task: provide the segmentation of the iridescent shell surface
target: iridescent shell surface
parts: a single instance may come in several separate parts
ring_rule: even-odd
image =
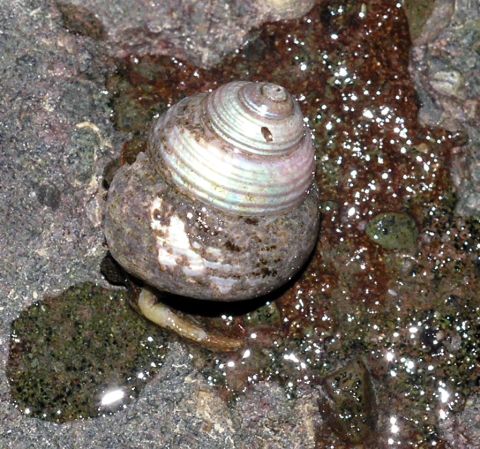
[[[201,94],[186,98],[174,106],[156,121],[150,136],[149,151],[151,159],[157,162],[158,170],[175,184],[185,194],[229,213],[245,215],[265,215],[285,212],[299,205],[304,199],[314,176],[314,151],[310,132],[304,125],[302,114],[296,101],[283,87],[269,83],[258,83],[237,81],[229,83],[208,94]]]
[[[175,105],[154,123],[147,153],[140,153],[135,163],[121,167],[110,185],[105,214],[105,234],[112,256],[130,273],[159,290],[194,298],[222,301],[232,301],[262,296],[285,284],[304,264],[313,250],[318,233],[320,217],[318,189],[313,181],[314,159],[310,132],[305,128],[298,105],[283,88],[269,83],[234,82],[226,85],[209,94],[200,94],[185,99]]]

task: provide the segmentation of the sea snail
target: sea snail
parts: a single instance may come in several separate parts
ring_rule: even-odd
[[[314,180],[314,151],[310,132],[306,127],[298,104],[284,88],[275,84],[237,81],[222,86],[210,93],[201,93],[181,100],[155,121],[151,130],[146,153],[140,153],[133,164],[120,167],[109,188],[105,217],[105,234],[111,254],[127,271],[158,290],[192,298],[225,301],[243,300],[267,294],[289,280],[300,268],[313,250],[319,228],[319,195]]]

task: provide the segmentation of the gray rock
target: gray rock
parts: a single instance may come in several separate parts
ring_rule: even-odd
[[[108,58],[89,40],[69,34],[60,24],[57,10],[43,0],[25,3],[19,2],[0,9],[0,21],[2,32],[0,36],[0,69],[2,73],[2,90],[0,113],[0,249],[3,264],[0,273],[0,305],[6,313],[13,314],[46,291],[52,292],[62,290],[74,282],[99,279],[98,265],[104,253],[101,214],[104,191],[101,187],[101,174],[105,161],[113,157],[116,140],[109,117],[109,97],[104,88],[105,76],[113,67]]]
[[[474,0],[437,0],[432,11],[421,32],[414,40],[411,56],[410,71],[415,81],[421,102],[420,119],[426,125],[442,127],[454,132],[460,131],[468,135],[469,141],[468,145],[455,148],[452,174],[459,198],[457,213],[464,215],[478,215],[480,211],[480,190],[478,161],[480,160],[480,134],[477,129],[480,118],[480,3]]]
[[[117,0],[113,3],[102,0],[62,0],[58,2],[65,18],[65,22],[77,31],[92,35],[92,27],[96,37],[105,40],[112,55],[119,57],[130,55],[158,54],[173,56],[188,60],[199,66],[209,67],[218,63],[222,57],[243,44],[249,31],[267,21],[300,17],[312,8],[315,0],[234,0],[205,2],[192,0],[137,0],[133,6],[131,0]],[[97,26],[93,27],[91,22],[97,22]]]
[[[236,447],[240,449],[263,448],[279,449],[285,447],[299,449],[316,447],[315,442],[316,429],[321,421],[314,399],[317,395],[300,393],[294,404],[286,399],[285,395],[280,387],[262,382],[240,397],[235,407],[235,411],[242,417],[242,421],[238,423],[239,427],[237,433],[238,442]]]
[[[442,437],[448,442],[451,448],[458,449],[480,449],[480,395],[470,397],[466,402],[464,409],[460,414],[450,415],[445,419],[439,420],[439,426]]]

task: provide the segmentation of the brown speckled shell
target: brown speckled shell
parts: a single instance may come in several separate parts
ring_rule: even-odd
[[[313,184],[302,204],[290,212],[275,216],[259,216],[253,217],[229,215],[220,210],[192,200],[180,193],[154,171],[148,158],[142,152],[132,166],[123,166],[115,176],[109,190],[105,218],[105,234],[112,255],[128,272],[160,290],[194,298],[224,301],[235,301],[264,295],[279,287],[290,279],[300,268],[313,250],[319,227],[318,189]]]

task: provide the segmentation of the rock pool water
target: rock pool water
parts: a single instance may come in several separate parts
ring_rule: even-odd
[[[455,195],[449,176],[450,151],[457,138],[449,132],[418,125],[418,101],[408,71],[410,40],[407,21],[401,3],[380,1],[362,2],[335,1],[320,5],[302,19],[284,24],[271,24],[253,32],[247,46],[212,70],[201,70],[182,61],[159,58],[126,59],[118,76],[111,79],[111,88],[117,93],[116,124],[135,135],[123,149],[126,160],[132,148],[142,148],[146,117],[158,113],[185,95],[234,79],[269,80],[283,85],[297,96],[315,136],[317,152],[317,177],[322,193],[324,214],[321,235],[314,257],[304,274],[276,301],[267,305],[264,322],[252,324],[252,316],[223,315],[225,332],[239,327],[245,336],[246,349],[240,354],[214,357],[203,368],[208,380],[238,394],[250,385],[264,379],[279,380],[290,395],[305,384],[317,389],[329,372],[345,366],[357,356],[365,357],[378,397],[379,426],[374,439],[378,444],[423,447],[442,444],[438,428],[448,415],[461,408],[464,400],[478,391],[478,335],[480,323],[480,307],[478,269],[480,242],[480,225],[477,219],[464,219],[454,216]],[[382,234],[386,233],[385,217],[390,217],[390,241],[370,239],[372,228],[379,228],[378,217],[383,217]],[[335,435],[319,430],[319,443],[338,445]],[[128,120],[132,110],[143,110],[140,120]],[[223,327],[218,319],[210,326]],[[355,419],[347,413],[342,420]]]

